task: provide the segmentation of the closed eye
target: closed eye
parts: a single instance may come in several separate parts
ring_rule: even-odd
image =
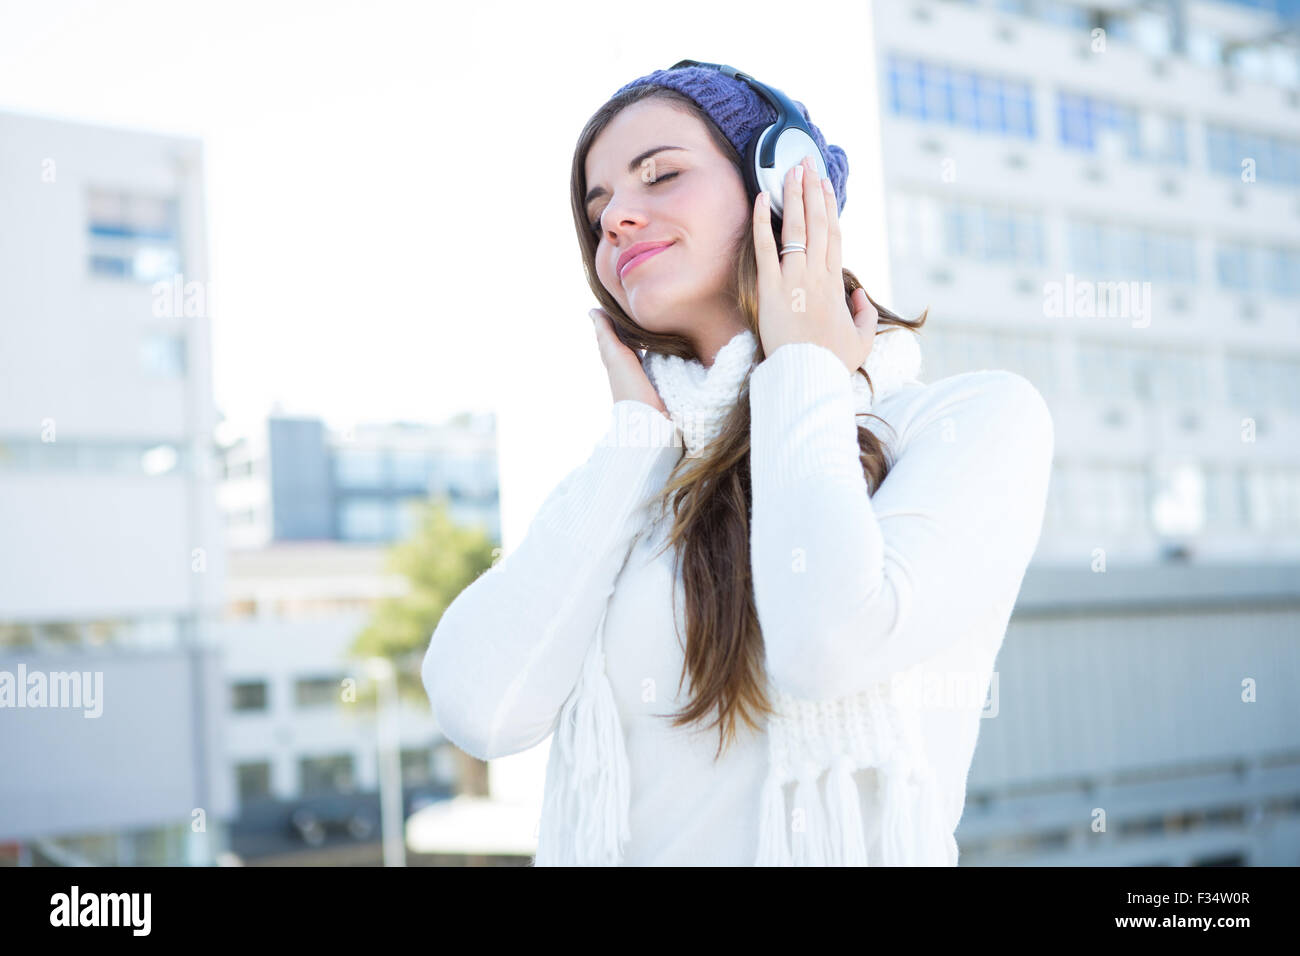
[[[648,182],[647,185],[652,186],[671,179],[680,174],[680,170],[659,177]],[[597,219],[589,223],[592,232],[599,235],[601,228],[601,224],[598,216]]]

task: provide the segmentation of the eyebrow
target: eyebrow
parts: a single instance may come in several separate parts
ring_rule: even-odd
[[[667,150],[683,150],[690,151],[685,147],[664,145],[650,148],[639,154],[630,161],[627,167],[628,174],[636,173],[643,162],[648,158],[659,152]],[[608,190],[602,187],[594,187],[588,192],[584,201],[584,209],[590,206],[591,202],[596,199],[608,194]]]

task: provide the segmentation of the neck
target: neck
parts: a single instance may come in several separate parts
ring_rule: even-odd
[[[703,368],[711,368],[719,351],[738,334],[749,327],[737,316],[732,321],[703,323],[686,334],[692,341]]]

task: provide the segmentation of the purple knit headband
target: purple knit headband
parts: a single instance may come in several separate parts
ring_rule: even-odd
[[[776,120],[777,115],[773,107],[746,82],[727,76],[712,68],[692,66],[671,70],[658,70],[624,85],[614,96],[638,86],[653,85],[671,88],[689,97],[707,113],[743,158],[750,139],[762,129]],[[814,140],[820,149],[827,165],[827,174],[834,187],[838,209],[842,213],[846,201],[847,157],[843,149],[835,145],[828,145],[821,131],[814,125],[804,104],[790,97],[811,129]]]

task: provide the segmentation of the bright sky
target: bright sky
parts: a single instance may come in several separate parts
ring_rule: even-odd
[[[734,65],[802,100],[830,141],[846,148],[852,168],[845,216],[845,260],[883,302],[890,296],[882,276],[869,281],[883,234],[867,191],[876,150],[874,110],[865,95],[872,66],[868,3],[855,0],[814,4],[663,2],[502,3],[290,2],[71,2],[0,0],[0,109],[200,137],[204,140],[214,289],[213,354],[216,405],[238,429],[256,426],[278,399],[286,411],[320,415],[333,425],[397,419],[439,421],[461,410],[499,410],[506,549],[548,489],[586,458],[608,415],[610,395],[586,311],[595,303],[585,283],[568,205],[568,170],[576,137],[587,119],[621,84],[686,57]],[[544,428],[529,415],[539,409],[552,414]]]

